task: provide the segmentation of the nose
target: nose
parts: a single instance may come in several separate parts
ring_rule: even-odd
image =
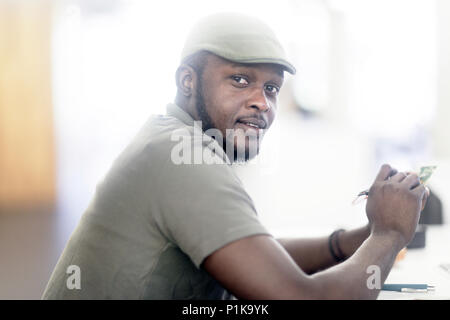
[[[259,88],[255,88],[248,101],[248,107],[257,109],[262,112],[267,112],[270,108],[267,98],[264,92],[264,91]]]

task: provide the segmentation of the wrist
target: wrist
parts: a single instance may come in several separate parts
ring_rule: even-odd
[[[392,247],[396,252],[398,252],[403,249],[406,245],[407,244],[403,235],[399,232],[391,230],[386,230],[388,231],[372,231],[370,235],[370,239],[371,237],[379,243],[383,243],[387,245]]]
[[[371,225],[372,224],[368,223],[363,227],[363,231],[365,238],[369,237],[371,234]]]
[[[367,225],[361,227],[349,230],[344,231],[339,234],[339,241],[342,251],[347,258],[351,256],[371,234],[371,228],[370,224],[365,224]]]

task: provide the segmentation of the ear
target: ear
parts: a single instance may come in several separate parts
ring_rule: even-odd
[[[194,89],[195,80],[196,74],[193,68],[190,66],[186,64],[181,64],[178,68],[176,72],[176,83],[178,90],[182,95],[187,97],[191,96]]]

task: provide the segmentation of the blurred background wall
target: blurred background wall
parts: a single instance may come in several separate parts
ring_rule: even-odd
[[[49,2],[23,2],[1,1],[0,6],[0,145],[0,207],[20,207],[24,205],[36,206],[53,204],[55,200],[55,161],[53,127],[53,114],[51,84],[51,7]]]
[[[96,187],[114,160],[151,114],[164,113],[166,104],[174,100],[175,88],[174,76],[184,39],[190,27],[200,16],[219,11],[237,11],[258,16],[266,21],[277,33],[298,69],[296,77],[288,76],[281,92],[279,114],[264,142],[261,155],[248,165],[235,167],[254,200],[261,219],[276,236],[304,236],[325,234],[338,227],[351,228],[365,223],[364,205],[352,206],[351,202],[356,194],[370,185],[380,165],[386,161],[401,170],[416,170],[420,165],[435,164],[439,166],[429,185],[448,207],[450,172],[450,131],[447,122],[450,118],[450,44],[450,3],[445,0],[356,0],[208,1],[167,1],[163,2],[115,0],[0,0],[0,298],[38,299],[65,244],[94,193]]]
[[[45,285],[49,275],[49,271],[57,256],[59,250],[54,249],[55,221],[54,209],[57,202],[57,164],[56,159],[51,79],[52,67],[51,43],[52,39],[52,5],[50,1],[0,1],[0,298],[37,298]]]

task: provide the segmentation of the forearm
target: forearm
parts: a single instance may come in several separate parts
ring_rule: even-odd
[[[349,259],[342,263],[326,270],[313,275],[312,278],[320,290],[321,294],[321,299],[376,299],[378,295],[382,285],[386,279],[393,265],[396,256],[401,249],[400,240],[392,236],[371,235]],[[370,277],[380,277],[375,281],[368,281]],[[379,286],[376,285],[378,281]]]
[[[335,265],[336,262],[329,251],[328,236],[324,237],[307,239],[309,238],[304,238],[278,239],[278,241],[290,255],[300,268],[306,273],[311,274]],[[370,232],[368,226],[363,227],[339,233],[339,244],[346,258],[350,257],[360,246],[367,238]]]

